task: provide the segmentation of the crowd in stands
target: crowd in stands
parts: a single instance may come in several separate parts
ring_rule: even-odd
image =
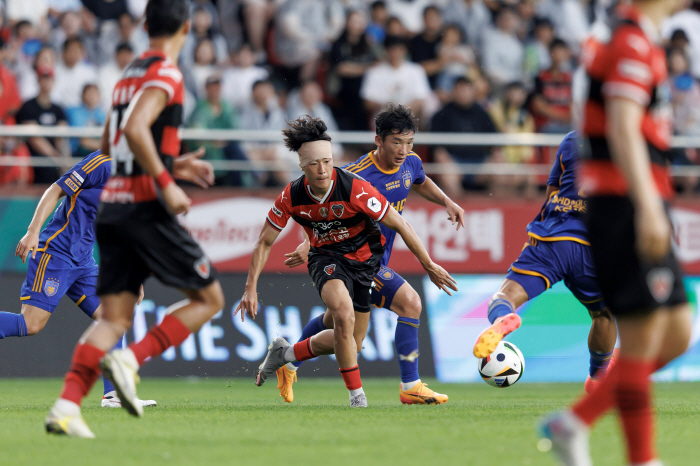
[[[573,83],[580,45],[594,19],[593,2],[578,0],[192,0],[192,27],[179,60],[186,88],[185,119],[187,128],[281,130],[287,121],[305,113],[323,118],[331,130],[372,130],[373,116],[388,102],[406,103],[420,118],[420,131],[476,133],[566,133],[572,129]],[[112,88],[130,62],[149,46],[142,19],[147,0],[6,0],[0,11],[0,124],[68,125],[81,127],[102,126],[110,107]],[[672,108],[675,114],[675,133],[700,136],[700,13],[689,3],[687,8],[665,23],[662,33],[668,51]],[[210,160],[279,161],[280,172],[217,172],[217,185],[277,186],[290,180],[283,167],[294,163],[292,155],[280,143],[188,142],[189,150],[203,145]],[[550,163],[553,151],[522,147],[445,146],[418,149],[424,160],[450,164],[494,162],[517,164]],[[25,139],[0,138],[1,154],[51,157],[82,156],[98,148],[98,142],[89,138],[69,141],[38,137]],[[448,175],[437,178],[450,194],[493,188],[495,182],[505,191],[535,194],[542,177],[491,177]],[[0,168],[0,183],[50,183],[58,176],[58,168]],[[372,147],[372,141],[365,147],[333,145],[339,160],[349,161]],[[678,151],[678,164],[694,164],[696,151]],[[684,181],[683,190],[697,190],[697,178]]]

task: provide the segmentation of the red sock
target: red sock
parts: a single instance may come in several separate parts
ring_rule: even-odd
[[[614,391],[618,372],[617,363],[609,369],[604,377],[590,394],[586,394],[577,402],[573,405],[572,410],[575,415],[583,422],[587,425],[590,426],[615,405],[615,400]]]
[[[340,368],[340,371],[346,386],[348,390],[355,390],[361,388],[362,386],[360,373],[358,364],[353,367],[347,368]]]
[[[180,320],[171,315],[166,315],[161,323],[155,327],[151,328],[144,338],[140,341],[136,343],[132,343],[129,347],[133,352],[136,357],[138,364],[142,365],[146,358],[159,356],[171,346],[180,346],[191,333],[191,332]]]
[[[87,344],[78,344],[75,348],[70,369],[65,377],[63,390],[60,397],[80,405],[82,400],[90,390],[101,373],[99,366],[101,359],[105,356],[106,352]]]
[[[628,457],[630,464],[639,464],[648,462],[656,458],[654,442],[654,418],[651,403],[651,390],[650,377],[655,366],[659,365],[655,362],[635,360],[622,357],[618,362],[619,369],[617,382],[615,390],[615,398],[626,440]]]
[[[303,361],[311,359],[317,357],[313,352],[311,346],[311,337],[301,341],[294,344],[293,348],[296,361]]]

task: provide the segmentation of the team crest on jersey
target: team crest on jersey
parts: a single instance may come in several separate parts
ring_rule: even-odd
[[[410,189],[412,184],[412,177],[410,172],[408,171],[404,171],[402,178],[404,186],[406,189]]]
[[[50,278],[46,280],[44,287],[44,292],[46,296],[51,297],[55,295],[58,291],[59,287],[59,279]]]
[[[205,279],[209,278],[210,274],[210,266],[208,258],[205,256],[195,262],[194,266],[195,270],[199,276]]]
[[[325,267],[324,268],[325,273],[330,276],[334,271],[336,267],[336,264],[332,264]]]
[[[389,269],[385,267],[381,267],[378,274],[381,278],[388,280],[391,280],[394,276],[394,272]]]
[[[320,217],[327,218],[329,213],[328,208],[324,207],[321,207],[319,210]],[[341,214],[342,216],[342,213]]]
[[[337,218],[341,218],[344,212],[344,206],[341,204],[335,204],[331,206],[331,209]]]
[[[670,269],[665,267],[663,268],[656,268],[651,270],[647,275],[647,283],[649,290],[656,301],[661,304],[665,303],[669,298],[673,290],[673,285],[675,277],[673,271]]]

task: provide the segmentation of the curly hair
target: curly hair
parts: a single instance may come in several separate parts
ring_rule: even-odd
[[[418,122],[418,118],[413,114],[410,108],[400,104],[390,103],[383,107],[375,119],[376,130],[376,134],[380,136],[383,141],[386,136],[393,134],[401,134],[407,132],[411,132],[416,133],[418,130],[417,126]]]
[[[319,118],[314,118],[309,115],[304,115],[288,123],[289,128],[283,130],[285,146],[291,151],[297,152],[303,143],[322,140],[331,142],[331,138],[326,132],[327,128],[326,124]]]

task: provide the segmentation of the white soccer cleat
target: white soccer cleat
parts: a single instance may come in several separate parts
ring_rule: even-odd
[[[279,368],[283,367],[286,363],[284,356],[286,351],[291,345],[282,336],[274,339],[268,347],[268,352],[264,360],[259,367],[259,371],[256,377],[256,385],[259,386],[263,385],[266,380],[275,373]]]
[[[101,408],[122,408],[121,402],[116,393],[116,391],[112,391],[104,395],[101,401]],[[154,400],[139,400],[143,407],[148,407],[157,406],[157,402]]]
[[[122,408],[126,409],[129,413],[137,417],[143,417],[143,406],[138,398],[136,394],[136,385],[140,380],[138,373],[139,366],[133,353],[129,348],[112,351],[106,355],[101,363],[101,367],[105,377],[111,381],[115,388]]]
[[[568,410],[555,413],[547,417],[540,423],[539,428],[541,437],[537,446],[540,451],[546,452],[552,450],[564,466],[592,466],[589,448],[589,428],[572,413]]]
[[[350,395],[350,407],[353,408],[364,408],[368,407],[368,403],[367,398],[364,392],[354,396]]]
[[[80,407],[74,403],[67,400],[59,399],[53,406],[45,419],[45,427],[47,433],[65,435],[82,438],[95,438],[94,434],[89,428],[81,416]]]

